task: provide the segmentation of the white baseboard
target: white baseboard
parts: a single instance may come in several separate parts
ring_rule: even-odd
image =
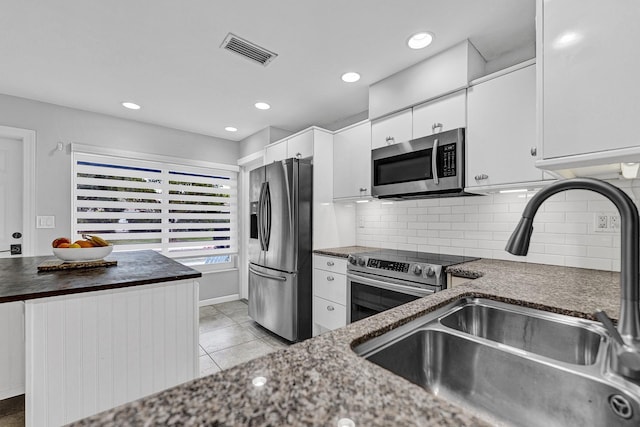
[[[22,386],[21,387],[11,388],[13,389],[1,390],[0,393],[0,400],[2,400],[6,399],[20,395],[25,394],[25,388],[26,387]]]
[[[203,300],[199,301],[199,307],[218,304],[222,303],[227,302],[238,300],[240,299],[240,295],[238,294],[234,294],[230,295]]]

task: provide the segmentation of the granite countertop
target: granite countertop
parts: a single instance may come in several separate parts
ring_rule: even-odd
[[[313,253],[323,255],[345,258],[350,254],[366,252],[375,250],[379,250],[380,248],[369,247],[363,246],[348,246],[346,247],[330,248],[313,250]]]
[[[109,289],[200,277],[202,273],[148,249],[147,251],[120,252],[110,254],[105,260],[114,260],[118,262],[117,266],[54,271],[38,271],[36,267],[45,261],[56,260],[54,256],[21,257],[0,259],[0,303]]]
[[[481,426],[490,424],[479,419],[468,409],[454,405],[395,375],[359,357],[352,351],[352,347],[464,296],[482,297],[591,319],[594,310],[601,307],[617,317],[619,306],[619,273],[491,260],[479,260],[451,267],[450,271],[479,278],[473,281],[412,302],[213,375],[201,378],[80,421],[74,425],[90,426],[101,425],[113,426],[134,425],[309,425],[335,426],[341,418],[351,418],[357,426],[388,425],[417,426]],[[251,381],[258,376],[266,378],[266,385],[255,387]]]

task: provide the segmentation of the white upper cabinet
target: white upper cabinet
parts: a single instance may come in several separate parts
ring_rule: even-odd
[[[473,86],[468,89],[468,123],[466,135],[467,187],[497,185],[538,181],[543,179],[543,172],[535,167],[535,161],[537,157],[536,140],[536,80],[535,65],[532,64]]]
[[[341,199],[371,196],[371,122],[367,121],[334,134],[333,165],[334,176],[333,185],[333,199]]]
[[[418,104],[425,101],[468,87],[469,82],[483,75],[485,70],[485,62],[482,56],[468,40],[464,40],[463,42],[383,79],[369,86],[369,118],[373,120]]]
[[[308,158],[313,156],[314,138],[314,133],[312,129],[308,131],[293,137],[287,140],[287,158]]]
[[[412,139],[412,110],[411,108],[371,122],[371,149],[373,149],[401,142],[405,142]]]
[[[466,90],[463,89],[446,96],[413,107],[413,129],[412,136],[414,139],[457,128],[466,127],[466,113],[467,99]]]
[[[639,146],[637,123],[640,118],[640,88],[638,84],[640,25],[640,8],[638,0],[617,0],[613,1],[591,0],[537,0],[537,36],[541,115],[543,158],[550,159],[579,154],[594,153]]]
[[[265,149],[264,164],[269,164],[275,161],[279,161],[287,158],[287,140],[283,140],[283,141],[268,145]]]

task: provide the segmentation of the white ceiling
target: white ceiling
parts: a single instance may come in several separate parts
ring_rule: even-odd
[[[269,125],[295,131],[311,125],[327,125],[366,110],[368,106],[368,85],[468,38],[488,61],[512,51],[534,52],[534,0],[110,0],[0,0],[0,93],[8,94],[234,140],[239,140]],[[264,67],[218,47],[230,31],[280,55],[269,65]],[[413,52],[404,43],[409,35],[420,30],[435,32],[434,44],[425,49]],[[363,78],[355,84],[344,84],[339,78],[345,71],[358,71]],[[119,104],[127,100],[142,104],[142,110],[126,110]],[[264,101],[273,105],[269,111],[259,111],[253,106],[256,101]],[[236,126],[239,130],[233,134],[225,131],[224,126]]]

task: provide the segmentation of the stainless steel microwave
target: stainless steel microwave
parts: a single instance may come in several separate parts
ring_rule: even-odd
[[[464,186],[465,153],[464,144],[465,133],[464,128],[460,128],[372,150],[372,196],[380,198],[395,198],[399,199],[462,195]]]

